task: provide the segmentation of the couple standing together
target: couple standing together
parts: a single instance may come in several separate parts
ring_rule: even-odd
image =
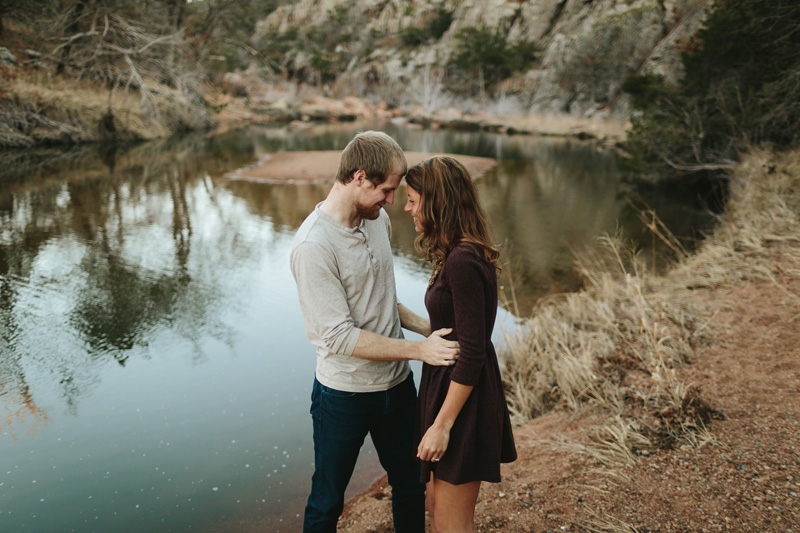
[[[316,376],[311,396],[315,461],[312,488],[305,511],[304,532],[334,532],[344,504],[344,494],[366,435],[370,434],[392,490],[394,529],[399,533],[424,532],[426,506],[435,532],[475,531],[474,512],[481,481],[500,482],[500,463],[514,461],[516,454],[497,358],[491,339],[497,305],[497,251],[489,240],[486,218],[467,170],[457,160],[442,156],[432,157],[408,169],[402,148],[385,133],[369,131],[357,135],[343,151],[332,190],[299,227],[291,253],[291,268],[295,279],[307,334],[317,353]],[[396,190],[405,176],[408,200],[403,210],[413,217],[418,249],[434,266],[425,297],[429,320],[415,314],[397,300],[390,242],[391,224],[383,205],[393,203]],[[423,361],[419,398],[407,361]],[[402,327],[427,337],[421,341],[403,340]]]

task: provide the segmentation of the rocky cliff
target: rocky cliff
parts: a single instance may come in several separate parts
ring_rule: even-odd
[[[422,84],[421,93],[432,92],[430,86],[442,81],[445,91],[458,92],[443,77],[431,76],[451,63],[463,38],[462,29],[483,28],[501,32],[509,43],[531,42],[540,50],[528,68],[484,89],[492,96],[515,94],[525,111],[545,114],[562,113],[585,117],[599,114],[622,118],[630,115],[630,103],[620,87],[630,74],[652,72],[673,80],[681,76],[680,53],[703,20],[709,0],[366,0],[354,3],[350,0],[299,0],[277,10],[258,26],[256,40],[293,38],[292,45],[281,51],[280,62],[291,73],[320,73],[326,66],[336,68],[334,75],[318,75],[317,81],[350,88],[353,92],[375,90],[389,91],[389,85],[409,91]],[[448,25],[432,35],[431,27],[442,20]]]

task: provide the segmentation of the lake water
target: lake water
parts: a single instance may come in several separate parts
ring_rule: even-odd
[[[313,468],[309,398],[316,358],[306,338],[287,259],[294,232],[313,206],[326,195],[329,185],[259,183],[226,179],[225,174],[275,151],[340,150],[356,132],[373,126],[347,124],[302,130],[250,128],[215,138],[199,134],[131,147],[81,147],[64,151],[45,149],[0,154],[0,495],[0,531],[116,531],[298,531]],[[580,282],[572,272],[572,251],[619,227],[628,238],[651,242],[623,195],[625,188],[614,153],[590,143],[523,136],[410,129],[381,124],[408,151],[459,153],[497,158],[498,165],[476,182],[498,240],[510,251],[503,292],[516,303],[501,306],[495,340],[502,344],[502,329],[514,327],[516,311],[524,316],[541,296],[575,289]],[[415,255],[413,223],[403,211],[403,192],[390,207],[399,299],[421,314],[428,269]],[[678,236],[689,237],[709,223],[709,217],[689,201],[658,195],[651,204]],[[367,444],[348,495],[366,488],[381,472],[375,454]]]

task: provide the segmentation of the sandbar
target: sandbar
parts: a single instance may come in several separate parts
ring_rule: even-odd
[[[228,178],[233,179],[274,183],[316,183],[333,182],[341,151],[298,151],[296,152],[280,152],[269,154],[261,159],[258,163],[226,174]],[[409,167],[433,155],[447,155],[456,159],[466,167],[474,180],[479,177],[496,164],[496,159],[456,154],[437,154],[417,152],[405,152]]]

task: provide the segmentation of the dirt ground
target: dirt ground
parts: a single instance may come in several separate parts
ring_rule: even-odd
[[[800,280],[779,279],[783,286],[754,280],[736,286],[695,292],[693,297],[714,303],[718,311],[705,344],[696,348],[694,362],[680,367],[680,378],[698,387],[701,395],[719,414],[709,427],[712,442],[657,452],[641,457],[636,465],[619,469],[611,475],[600,473],[597,464],[568,452],[556,444],[565,437],[580,440],[601,422],[591,413],[552,412],[515,429],[519,460],[503,468],[503,481],[498,484],[483,484],[475,513],[479,532],[634,531],[638,532],[707,531],[800,531],[800,296]],[[385,477],[348,503],[338,530],[348,533],[391,532],[390,494]]]

